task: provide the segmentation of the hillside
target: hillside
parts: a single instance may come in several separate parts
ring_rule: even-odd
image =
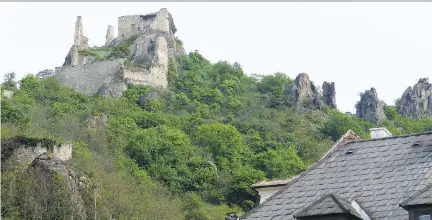
[[[2,85],[2,97],[5,89],[15,92],[10,98],[2,98],[1,104],[2,165],[9,159],[10,152],[22,146],[36,147],[39,142],[47,146],[71,143],[73,151],[71,160],[61,161],[48,152],[28,164],[8,168],[2,167],[2,219],[50,219],[91,218],[95,215],[102,219],[224,219],[225,213],[242,213],[252,208],[257,201],[257,195],[250,187],[253,183],[266,179],[285,179],[295,176],[317,161],[342,134],[351,129],[363,139],[369,139],[369,128],[383,126],[395,135],[432,131],[432,117],[409,117],[399,100],[397,107],[380,103],[375,92],[365,92],[359,102],[357,115],[343,114],[336,109],[335,90],[334,84],[326,83],[321,94],[305,73],[294,79],[283,73],[276,73],[263,76],[249,75],[243,72],[240,64],[221,61],[213,64],[196,51],[186,55],[179,53],[169,57],[166,75],[167,81],[166,88],[144,83],[128,83],[120,98],[106,93],[85,94],[62,82],[55,75],[41,78],[29,75],[22,79],[18,89],[13,74],[9,74]],[[125,68],[134,63],[133,49],[137,39],[127,38],[124,42],[108,46],[108,51],[127,52],[119,68]],[[57,172],[65,176],[73,174],[69,180],[53,173]],[[376,108],[369,108],[367,103],[378,103]],[[105,63],[117,58],[107,55]],[[372,117],[377,111],[381,111],[379,119]]]

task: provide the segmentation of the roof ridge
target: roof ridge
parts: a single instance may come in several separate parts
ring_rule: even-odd
[[[407,134],[395,136],[384,137],[382,138],[369,139],[355,140],[348,143],[356,143],[363,142],[374,141],[385,140],[389,139],[402,138],[414,136],[427,135],[432,135],[432,131],[427,131],[429,132],[417,133]]]

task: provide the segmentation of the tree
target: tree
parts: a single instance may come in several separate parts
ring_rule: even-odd
[[[4,79],[2,86],[4,89],[15,90],[17,89],[16,74],[14,72],[10,72],[12,73],[5,74]]]
[[[241,135],[234,126],[220,123],[214,123],[212,124],[203,125],[198,127],[196,133],[194,134],[195,138],[195,143],[203,148],[206,152],[210,153],[215,161],[217,166],[222,169],[228,169],[237,166],[242,155],[245,151],[244,141]]]
[[[288,149],[281,149],[275,150],[269,149],[268,151],[256,154],[252,163],[254,164],[255,168],[261,170],[265,172],[267,177],[271,179],[276,178],[287,178],[297,174],[304,170],[306,166],[297,154],[293,147],[289,147]]]

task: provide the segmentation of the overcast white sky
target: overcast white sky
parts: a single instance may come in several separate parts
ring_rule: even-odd
[[[197,50],[214,63],[219,60],[237,61],[242,65],[246,73],[268,74],[283,72],[294,78],[301,72],[307,72],[316,85],[321,86],[324,81],[335,81],[338,107],[343,112],[348,111],[355,112],[354,104],[359,100],[358,93],[375,86],[379,98],[389,104],[402,95],[406,88],[413,85],[422,77],[432,77],[432,3],[252,3],[67,3],[42,3],[0,3],[0,73],[16,72],[19,78],[29,73],[35,74],[39,71],[61,65],[73,41],[74,24],[78,15],[82,16],[85,36],[89,37],[89,45],[104,45],[107,25],[113,25],[117,32],[117,17],[126,15],[154,13],[161,8],[167,8],[174,18],[178,31],[176,35],[183,41],[187,52]]]

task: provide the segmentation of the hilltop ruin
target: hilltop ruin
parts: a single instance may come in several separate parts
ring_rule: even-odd
[[[166,9],[162,9],[155,13],[144,15],[137,15],[123,16],[118,18],[118,36],[115,37],[113,26],[109,25],[106,34],[106,42],[104,46],[100,47],[90,47],[88,43],[89,39],[84,35],[82,18],[78,15],[75,27],[74,42],[65,59],[63,66],[55,68],[55,77],[66,85],[74,89],[87,95],[104,95],[116,97],[120,97],[129,84],[149,85],[155,87],[159,87],[166,88],[168,84],[168,77],[167,77],[170,60],[174,61],[176,56],[183,55],[184,51],[182,47],[176,40],[174,36],[176,29],[171,15]]]

